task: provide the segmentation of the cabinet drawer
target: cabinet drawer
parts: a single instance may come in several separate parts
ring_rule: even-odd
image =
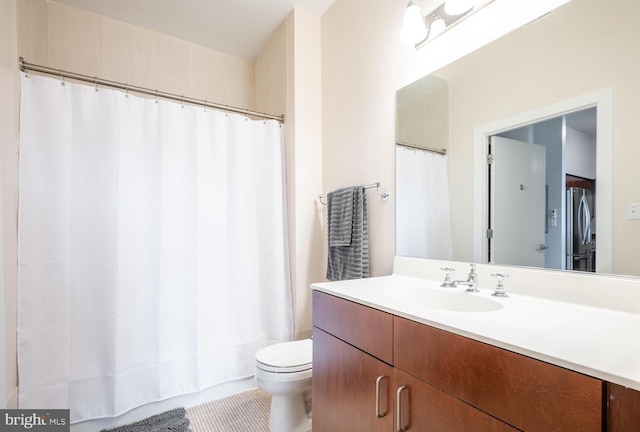
[[[405,319],[396,317],[395,324],[395,366],[468,403],[522,430],[546,432],[553,431],[601,431],[603,422],[603,383],[596,379],[483,343]]]
[[[380,359],[389,364],[393,364],[393,315],[365,306],[318,291],[313,291],[312,303],[313,317],[313,325],[358,348]]]

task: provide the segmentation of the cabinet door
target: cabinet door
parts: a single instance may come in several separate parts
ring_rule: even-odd
[[[401,430],[421,432],[516,432],[516,429],[477,409],[429,385],[402,371],[395,369],[397,386],[396,397],[398,402],[396,406],[396,430]]]
[[[444,391],[522,430],[530,432],[601,432],[603,421],[603,385],[602,381],[559,367],[422,324],[396,317],[394,322],[395,366]],[[414,349],[417,343],[421,349]]]
[[[391,432],[393,427],[392,379],[393,368],[385,363],[342,341],[315,327],[313,331],[313,388],[312,392],[313,408],[313,432]]]
[[[640,431],[640,392],[615,384],[607,383],[608,405],[608,414],[607,419],[608,427],[607,432],[617,432]]]

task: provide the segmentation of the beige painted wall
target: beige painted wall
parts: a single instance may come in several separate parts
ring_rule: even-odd
[[[374,189],[367,191],[371,276],[390,274],[395,250],[395,197],[393,191],[395,183],[394,159],[395,93],[398,78],[395,74],[398,50],[404,51],[398,40],[400,25],[406,3],[393,1],[339,0],[322,17],[322,85],[323,191],[330,191],[340,187],[379,182],[383,188],[392,190],[390,200],[382,201]]]
[[[295,189],[295,193],[289,202],[295,209],[295,253],[296,261],[293,269],[294,309],[296,316],[296,334],[298,338],[311,336],[312,327],[310,283],[324,281],[323,240],[322,232],[324,209],[318,198],[318,194],[322,193],[322,176],[323,172],[321,119],[322,113],[321,76],[321,29],[320,18],[296,7],[294,11],[293,82],[294,113],[287,126],[293,126],[294,155],[293,172],[287,171]],[[292,132],[287,128],[287,135]]]
[[[323,210],[317,197],[322,190],[322,133],[320,125],[321,109],[320,76],[320,18],[297,7],[275,32],[255,62],[255,109],[259,111],[284,112],[286,117],[285,132],[287,175],[287,187],[290,263],[295,322],[295,335],[297,339],[309,337],[311,333],[311,292],[309,287],[311,283],[324,281],[323,242],[322,238]]]

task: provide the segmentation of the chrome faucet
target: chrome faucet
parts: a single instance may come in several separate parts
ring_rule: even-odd
[[[450,286],[456,287],[460,285],[467,286],[466,291],[469,292],[479,292],[479,289],[477,287],[477,281],[476,264],[470,264],[471,269],[468,275],[467,280],[457,280],[452,282]]]

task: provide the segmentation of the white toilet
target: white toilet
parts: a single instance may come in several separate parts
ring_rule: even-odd
[[[307,432],[311,430],[311,420],[307,414],[305,403],[305,392],[311,391],[312,379],[312,339],[280,343],[263,348],[256,353],[256,367],[255,374],[257,385],[264,391],[272,395],[269,424],[269,432]]]

